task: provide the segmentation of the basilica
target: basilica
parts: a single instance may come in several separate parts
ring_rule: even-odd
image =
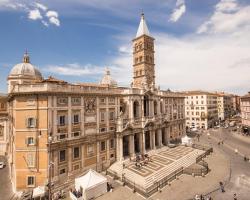
[[[162,148],[170,143],[177,142],[185,135],[184,96],[175,92],[160,90],[155,83],[155,76],[154,39],[148,29],[144,15],[142,14],[138,30],[135,37],[132,41],[133,49],[132,83],[130,87],[121,87],[111,76],[111,71],[107,68],[100,83],[80,83],[76,84],[57,79],[53,77],[44,78],[39,69],[32,64],[29,55],[25,52],[22,63],[15,65],[8,76],[8,96],[9,130],[9,142],[8,151],[11,177],[15,191],[32,188],[53,183],[53,187],[71,184],[74,178],[84,173],[91,168],[97,171],[104,171],[117,162],[133,158],[138,154],[144,154],[153,150]]]

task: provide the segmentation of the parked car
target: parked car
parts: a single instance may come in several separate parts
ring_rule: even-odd
[[[2,160],[0,163],[0,169],[4,168],[5,166],[5,164]]]

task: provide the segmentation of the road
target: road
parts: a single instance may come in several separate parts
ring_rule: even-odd
[[[246,162],[243,158],[245,155],[250,156],[250,140],[243,137],[237,137],[236,133],[233,132],[229,129],[220,128],[215,130],[209,130],[210,136],[205,133],[201,136],[201,143],[206,143],[212,146],[220,151],[228,157],[230,161],[231,165],[231,178],[225,187],[225,193],[222,193],[220,190],[212,193],[211,196],[216,200],[228,200],[232,199],[235,192],[239,200],[250,200],[250,162]],[[218,142],[222,141],[223,139],[223,144],[218,145]],[[235,149],[238,149],[238,154],[235,153]],[[219,182],[218,185],[219,187]]]
[[[1,161],[5,160],[3,161],[7,164],[6,165],[3,169],[0,169],[0,199],[3,200],[10,200],[13,196],[14,198],[14,195],[12,189],[11,181],[9,175],[9,170],[7,162],[4,156],[0,156],[0,161]]]

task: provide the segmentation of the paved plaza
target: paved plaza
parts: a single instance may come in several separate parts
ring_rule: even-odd
[[[171,181],[171,185],[162,188],[161,192],[158,192],[149,198],[151,200],[189,200],[193,198],[197,194],[204,194],[209,192],[217,188],[218,188],[218,182],[228,179],[229,169],[229,162],[227,158],[219,151],[216,151],[204,159],[208,163],[211,170],[205,177],[194,177],[184,174],[180,176],[178,180]],[[131,189],[126,186],[125,187],[116,184],[116,186],[113,191],[106,194],[96,199],[99,200],[107,200],[105,199],[114,200],[133,199],[137,200],[141,200],[146,199],[137,193],[133,193],[132,189]],[[114,180],[113,184],[116,182]]]

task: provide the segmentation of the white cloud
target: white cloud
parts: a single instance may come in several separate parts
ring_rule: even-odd
[[[40,11],[37,9],[33,10],[30,10],[28,16],[29,19],[34,20],[42,19],[43,17],[41,15]]]
[[[58,17],[58,13],[55,11],[50,10],[50,11],[47,12],[46,15],[50,23],[56,25],[56,26],[60,26],[60,21]]]
[[[50,23],[56,25],[56,26],[60,26],[60,22],[58,18],[54,17],[50,17],[49,20]]]
[[[51,11],[51,10],[47,12],[46,15],[48,17],[54,17],[58,18],[58,13],[55,11]]]
[[[170,17],[169,21],[172,22],[177,22],[186,11],[185,1],[183,0],[177,0],[176,3],[176,7],[173,11]]]
[[[48,9],[48,7],[43,4],[38,2],[32,3],[25,2],[21,3],[17,1],[7,0],[0,0],[0,9],[4,9],[3,8],[10,10],[8,9],[15,10],[25,12],[26,12],[28,16],[26,17],[32,20],[39,20],[43,25],[47,27],[51,24],[56,26],[60,26],[60,22],[58,12],[51,10],[47,11]]]
[[[228,33],[244,29],[246,28],[249,29],[250,23],[250,6],[247,6],[243,7],[239,6],[235,0],[222,0],[215,6],[215,10],[212,16],[198,28],[197,33]]]
[[[42,9],[40,10],[46,11],[48,8],[44,5],[40,3],[35,3],[37,8]]]
[[[93,76],[99,74],[103,74],[102,68],[97,66],[90,65],[86,65],[82,66],[81,65],[77,63],[72,63],[74,64],[68,64],[60,66],[56,65],[51,65],[46,68],[46,71],[62,75],[70,76],[74,76],[91,75]]]

